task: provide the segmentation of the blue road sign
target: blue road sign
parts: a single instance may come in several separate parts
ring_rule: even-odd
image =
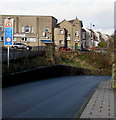
[[[4,32],[4,45],[9,45],[9,46],[13,44],[13,20],[9,19],[6,19],[5,23]]]

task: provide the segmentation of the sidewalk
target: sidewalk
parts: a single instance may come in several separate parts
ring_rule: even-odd
[[[81,118],[107,118],[107,120],[112,120],[110,119],[114,118],[114,91],[115,90],[111,89],[111,81],[105,81],[101,82],[97,89],[95,91],[93,95],[88,103],[85,108],[80,117]]]

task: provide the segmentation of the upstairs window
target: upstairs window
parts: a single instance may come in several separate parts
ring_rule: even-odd
[[[67,40],[71,40],[70,35],[69,37],[68,35]]]
[[[78,31],[76,31],[75,34],[76,37],[79,36],[78,33]]]
[[[30,26],[26,25],[28,26],[23,26],[22,29],[22,33],[33,33],[33,28],[34,27]]]
[[[49,32],[49,28],[47,26],[45,29],[45,32]]]
[[[63,34],[63,30],[59,30],[59,34]]]
[[[29,26],[25,26],[25,32],[28,33],[30,32],[30,27]]]
[[[83,39],[86,39],[86,32],[83,32],[82,35]]]

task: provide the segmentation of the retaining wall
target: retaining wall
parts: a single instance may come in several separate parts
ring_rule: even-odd
[[[41,80],[47,78],[58,77],[63,76],[67,76],[82,75],[96,75],[100,74],[97,72],[97,73],[93,71],[87,69],[76,67],[69,66],[65,65],[56,65],[52,66],[40,67],[35,69],[27,70],[20,72],[13,73],[5,75],[2,76],[2,87],[6,87],[14,85],[28,82],[32,82],[37,80]]]

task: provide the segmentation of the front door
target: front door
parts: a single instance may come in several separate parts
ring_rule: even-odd
[[[78,48],[78,43],[76,43],[75,45],[75,49],[77,52]]]

